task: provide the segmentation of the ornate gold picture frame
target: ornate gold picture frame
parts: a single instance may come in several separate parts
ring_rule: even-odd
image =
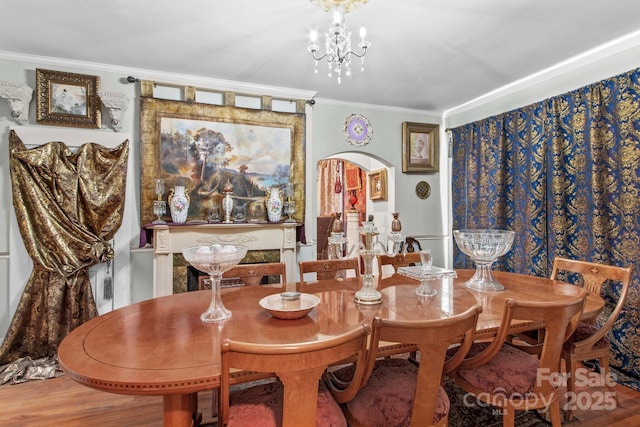
[[[439,126],[434,124],[403,122],[402,127],[402,169],[404,173],[437,173],[439,170]]]
[[[36,69],[36,92],[37,96],[36,113],[36,120],[38,124],[91,128],[99,128],[101,123],[101,117],[100,102],[98,94],[100,78],[96,76],[41,69]]]
[[[386,169],[382,169],[369,173],[369,182],[370,200],[387,200],[387,173]]]
[[[222,105],[217,105],[143,97],[141,105],[141,224],[149,224],[154,220],[155,178],[163,178],[166,182],[165,201],[170,190],[179,182],[184,184],[191,200],[186,222],[216,222],[215,218],[224,218],[222,203],[224,184],[230,181],[234,188],[231,194],[234,201],[234,221],[253,223],[268,222],[264,199],[273,185],[279,186],[285,202],[294,201],[293,219],[299,223],[304,223],[305,131],[306,114],[277,112]],[[289,219],[284,211],[282,220]]]

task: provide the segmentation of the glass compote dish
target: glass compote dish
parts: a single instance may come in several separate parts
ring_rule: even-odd
[[[398,267],[397,273],[420,281],[420,285],[416,289],[416,294],[421,301],[427,301],[427,298],[437,295],[439,292],[430,285],[436,281],[443,281],[443,280],[457,277],[456,271],[434,266],[433,265],[433,258],[430,249],[424,249],[420,251],[420,265]]]
[[[504,290],[504,286],[494,279],[491,272],[491,266],[499,257],[504,255],[511,249],[515,235],[515,232],[511,230],[487,229],[464,229],[453,231],[455,239],[459,249],[466,255],[470,257],[476,264],[476,271],[472,278],[465,283],[466,287],[473,290],[489,292],[498,292]]]
[[[220,286],[222,274],[226,271],[237,265],[245,256],[247,252],[247,247],[239,245],[223,245],[215,244],[213,245],[200,245],[183,248],[182,252],[184,257],[193,267],[210,275],[212,293],[211,302],[207,311],[201,314],[200,318],[204,323],[220,322],[230,318],[232,314],[223,304],[220,293]]]
[[[432,263],[432,257],[430,249],[425,249],[420,251],[420,255],[421,261],[420,270],[421,274],[420,283],[416,290],[416,295],[424,297],[431,296],[435,296],[438,292],[432,288],[429,282],[432,277],[432,270],[433,272]]]

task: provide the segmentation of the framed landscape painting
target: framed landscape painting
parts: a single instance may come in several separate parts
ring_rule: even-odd
[[[225,184],[230,183],[233,187],[232,193],[233,205],[232,219],[237,222],[267,223],[265,197],[275,185],[285,200],[295,202],[294,220],[304,222],[304,115],[208,104],[150,98],[143,98],[141,111],[142,157],[142,176],[141,215],[143,224],[153,222],[154,179],[161,178],[166,180],[167,192],[179,182],[184,184],[190,198],[187,222],[215,222],[225,215],[222,202]]]

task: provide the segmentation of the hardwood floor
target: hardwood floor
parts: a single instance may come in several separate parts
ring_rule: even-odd
[[[57,426],[61,427],[90,426],[94,427],[155,426],[162,426],[162,397],[151,396],[147,397],[111,394],[94,390],[81,385],[66,376],[58,378],[40,381],[33,381],[21,384],[0,386],[0,426],[45,427]],[[618,384],[614,389],[620,402],[614,410],[578,411],[574,420],[562,424],[573,427],[634,427],[640,425],[640,393]],[[203,392],[199,395],[199,408],[203,415],[203,424],[214,425],[211,416],[211,392]],[[606,391],[606,388],[596,388],[589,391]]]

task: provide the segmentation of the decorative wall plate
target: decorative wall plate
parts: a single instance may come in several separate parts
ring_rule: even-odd
[[[360,114],[353,114],[346,118],[344,126],[345,140],[354,146],[362,146],[366,145],[370,142],[373,130],[369,121],[367,118]]]
[[[415,191],[417,196],[421,199],[425,199],[429,197],[431,190],[430,184],[425,181],[421,181],[416,184],[416,186]]]

